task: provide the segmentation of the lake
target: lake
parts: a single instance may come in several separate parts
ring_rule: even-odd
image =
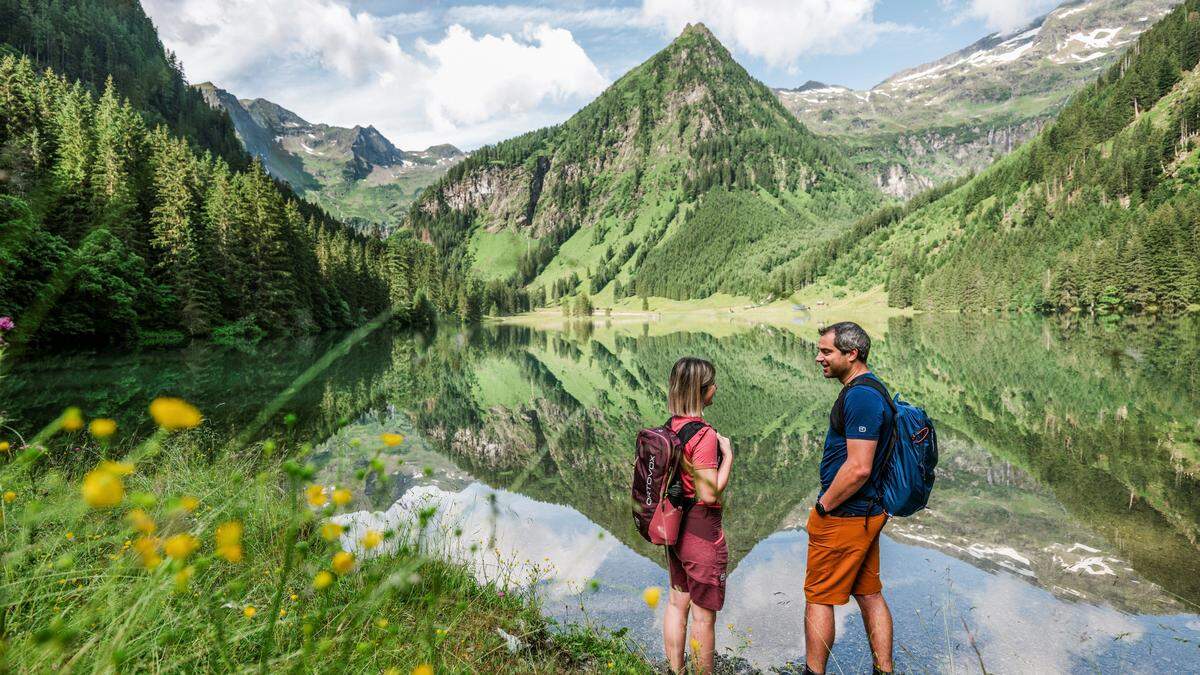
[[[520,584],[533,580],[549,616],[623,629],[653,658],[659,658],[662,605],[651,611],[640,599],[644,587],[668,585],[662,551],[641,540],[633,528],[628,499],[633,436],[638,428],[665,420],[665,378],[676,357],[697,354],[715,362],[721,387],[706,417],[736,445],[736,464],[724,507],[731,562],[726,608],[718,616],[718,649],[763,670],[803,662],[803,582],[807,539],[803,527],[817,491],[816,473],[829,409],[839,386],[823,379],[814,363],[816,327],[800,314],[792,325],[754,326],[717,322],[678,326],[635,322],[576,324],[550,330],[501,325],[420,335],[385,331],[277,341],[242,350],[200,344],[182,350],[116,354],[57,354],[10,361],[0,383],[0,407],[8,433],[28,436],[70,404],[118,420],[127,439],[149,431],[146,404],[159,394],[181,395],[200,406],[215,446],[266,437],[311,441],[322,482],[345,482],[373,460],[384,463],[387,480],[371,478],[353,513],[343,516],[348,547],[366,527],[410,527],[420,510],[437,507],[423,537],[446,555],[471,561],[481,579]],[[896,670],[960,672],[1175,672],[1196,670],[1200,655],[1200,330],[1199,320],[1098,322],[1090,319],[953,315],[890,319],[871,352],[872,367],[894,391],[926,408],[937,423],[942,454],[930,510],[888,523],[881,546],[884,590],[896,619]],[[840,609],[831,673],[870,671],[870,655],[854,603]],[[386,430],[404,433],[405,444],[378,457],[363,442]]]

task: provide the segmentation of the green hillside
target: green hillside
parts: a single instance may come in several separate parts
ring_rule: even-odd
[[[153,24],[139,3],[124,0],[0,0],[0,44],[34,60],[39,68],[49,68],[71,80],[78,80],[95,94],[102,93],[107,79],[111,77],[118,91],[145,116],[150,126],[165,124],[172,132],[189,140],[193,147],[210,151],[237,169],[248,167],[249,159],[235,135],[233,125],[224,113],[212,110],[184,79],[181,65],[172,54],[165,52]]]
[[[534,304],[556,302],[561,296],[588,293],[609,301],[643,292],[682,298],[704,297],[716,291],[766,296],[772,270],[810,244],[833,236],[849,221],[880,203],[882,197],[858,177],[832,146],[812,134],[785,109],[771,91],[748,75],[703,25],[689,26],[671,45],[619,79],[608,90],[565,123],[480,149],[424,193],[409,213],[408,224],[420,237],[434,242],[442,252],[459,257],[496,289],[529,288]],[[679,250],[706,264],[701,285],[694,266],[678,256]],[[753,261],[753,266],[728,262],[737,255]],[[492,296],[501,307],[508,301],[499,290]]]
[[[1198,305],[1200,298],[1200,160],[1196,152],[1200,113],[1200,2],[1188,0],[1147,31],[1114,66],[1070,101],[1057,120],[1035,139],[972,180],[878,228],[857,242],[844,241],[844,256],[815,273],[799,264],[780,277],[780,288],[795,288],[811,281],[837,289],[862,290],[886,281],[892,305],[937,309],[1013,309],[1174,312]]]

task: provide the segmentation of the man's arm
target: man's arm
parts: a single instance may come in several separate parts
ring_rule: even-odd
[[[878,443],[878,439],[847,439],[847,459],[839,470],[829,488],[821,498],[821,502],[826,511],[832,511],[856,493],[866,482],[871,474],[876,447]]]

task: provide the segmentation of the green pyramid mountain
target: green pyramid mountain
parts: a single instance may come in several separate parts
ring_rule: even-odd
[[[1141,312],[1172,312],[1200,309],[1200,154],[1197,150],[1200,132],[1200,0],[1187,0],[1142,34],[1112,66],[1070,100],[1056,120],[1034,139],[975,178],[863,222],[857,241],[844,240],[834,248],[845,252],[834,267],[824,260],[796,260],[781,275],[778,290],[792,290],[815,278],[818,287],[865,289],[886,283],[892,305],[936,309],[1016,309]]]
[[[616,81],[608,90],[565,122],[480,149],[423,193],[409,212],[407,224],[421,237],[470,265],[477,276],[531,289],[535,301],[553,302],[562,296],[590,293],[606,304],[639,294],[685,298],[705,297],[717,292],[767,295],[771,273],[786,260],[840,232],[847,223],[879,203],[882,195],[856,174],[833,146],[816,136],[783,107],[773,92],[748,74],[703,24],[689,25],[673,43]]]

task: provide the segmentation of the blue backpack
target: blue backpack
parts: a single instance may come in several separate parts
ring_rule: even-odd
[[[860,376],[844,387],[831,414],[831,423],[844,434],[844,401],[846,393],[854,386],[867,386],[878,392],[892,408],[894,427],[876,482],[877,500],[891,516],[910,516],[927,506],[935,479],[935,470],[938,460],[938,446],[934,424],[923,409],[905,402],[897,394],[893,399],[882,383],[873,377]]]

